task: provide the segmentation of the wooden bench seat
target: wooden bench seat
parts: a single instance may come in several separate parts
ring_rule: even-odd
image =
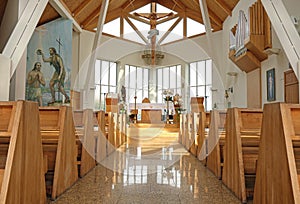
[[[271,203],[277,204],[282,203],[300,203],[300,133],[300,104],[295,104],[273,103],[264,105],[264,113],[262,131],[260,144],[259,157],[257,167],[256,179],[254,193],[254,203],[266,204]]]
[[[260,139],[262,119],[263,114],[262,110],[252,109],[232,108],[227,111],[225,130],[226,129],[225,143],[224,148],[224,160],[222,176],[222,181],[244,204],[249,199],[253,198],[255,179],[256,173]]]
[[[72,112],[71,107],[63,106],[58,107],[39,107],[40,125],[40,133],[42,138],[43,152],[44,158],[48,160],[43,164],[48,166],[43,168],[47,171],[45,175],[47,195],[53,200],[55,199],[64,192],[77,181],[78,177],[78,172],[76,162],[77,151],[76,150],[75,134],[75,130],[73,122]]]

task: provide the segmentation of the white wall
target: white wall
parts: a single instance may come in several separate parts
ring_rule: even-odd
[[[234,85],[234,93],[230,97],[232,106],[241,107],[247,107],[247,77],[246,73],[242,71],[228,58],[229,44],[229,33],[231,29],[238,21],[238,13],[241,9],[246,11],[256,0],[241,0],[233,11],[231,17],[229,16],[224,22],[222,31],[212,33],[212,47],[208,47],[207,38],[205,35],[194,38],[190,40],[181,41],[161,46],[163,52],[168,53],[163,61],[163,66],[181,64],[185,67],[187,63],[210,58],[205,50],[211,49],[214,53],[213,86],[213,103],[217,103],[219,109],[227,107],[224,95],[225,91],[232,82],[229,82],[232,78],[225,73],[234,72],[238,73]],[[146,66],[140,55],[144,48],[141,44],[133,43],[115,38],[110,38],[103,35],[100,46],[97,51],[97,58],[119,62],[119,67],[123,69],[125,64],[131,64],[144,67]],[[266,103],[266,87],[265,74],[266,70],[275,67],[276,71],[276,101],[283,101],[284,97],[283,86],[283,72],[287,69],[288,63],[285,55],[282,51],[280,54],[271,56],[262,63],[262,104]],[[80,35],[79,52],[79,69],[82,69],[89,54],[93,43],[94,33],[85,31]],[[281,48],[280,43],[273,32],[273,47]],[[155,82],[155,76],[151,79]]]
[[[299,22],[298,21],[298,25],[295,25],[298,32],[300,33],[300,15],[299,11],[300,7],[300,1],[298,0],[282,0],[287,10],[291,17],[292,16],[293,16],[297,18]]]
[[[236,82],[233,88],[234,88],[234,94],[230,97],[232,97],[231,100],[232,106],[241,107],[247,107],[247,77],[246,73],[242,71],[228,58],[229,46],[229,34],[231,29],[237,24],[238,20],[238,13],[241,9],[242,10],[246,12],[248,9],[256,0],[241,0],[236,6],[234,10],[232,12],[232,16],[230,16],[224,21],[222,35],[221,40],[222,38],[223,52],[222,60],[220,62],[222,67],[220,71],[221,75],[222,73],[222,79],[227,82],[225,82],[225,88],[229,88],[228,85],[228,80],[230,80],[230,77],[225,73],[232,72],[237,72],[238,74],[236,78]]]
[[[275,68],[275,96],[276,100],[271,102],[284,102],[284,72],[287,71],[288,67],[288,60],[285,54],[281,45],[275,32],[273,30],[272,34],[272,38],[273,48],[278,48],[281,50],[278,55],[272,55],[268,57],[268,59],[262,62],[262,67],[261,71],[262,71],[261,75],[262,81],[262,104],[269,103],[271,103],[267,101],[267,86],[266,71],[270,69]]]

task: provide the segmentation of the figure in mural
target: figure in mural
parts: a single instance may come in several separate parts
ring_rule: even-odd
[[[56,49],[52,47],[50,47],[49,50],[50,57],[46,59],[42,51],[43,50],[38,49],[37,52],[38,55],[41,55],[44,62],[49,62],[55,69],[55,70],[51,79],[49,85],[51,92],[52,99],[48,104],[54,103],[55,101],[55,92],[54,85],[57,84],[59,90],[65,97],[65,103],[69,103],[70,102],[70,98],[69,97],[66,93],[64,89],[64,85],[65,77],[66,73],[62,58],[61,57],[58,53],[57,55]]]
[[[273,100],[274,98],[274,83],[273,78],[271,72],[269,72],[268,81],[268,98],[269,100]]]
[[[40,62],[36,62],[34,65],[34,67],[28,74],[27,78],[27,82],[29,86],[29,94],[28,99],[34,101],[38,101],[40,106],[42,106],[42,94],[41,85],[44,86],[45,86],[45,80],[42,72],[41,71],[41,64]]]

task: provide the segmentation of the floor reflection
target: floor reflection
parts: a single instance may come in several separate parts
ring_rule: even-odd
[[[116,203],[120,204],[124,203],[175,203],[241,203],[210,171],[208,171],[198,159],[188,153],[177,141],[178,130],[161,132],[163,132],[164,133],[155,137],[140,139],[136,136],[128,139],[128,143],[120,148],[99,164],[94,169],[54,202],[58,204],[65,203],[79,204],[92,203]]]

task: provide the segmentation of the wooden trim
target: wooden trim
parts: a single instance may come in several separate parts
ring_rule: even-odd
[[[123,37],[124,33],[124,18],[122,15],[120,18],[120,37]]]
[[[187,36],[187,18],[188,17],[184,16],[183,21],[183,37],[186,38]]]

